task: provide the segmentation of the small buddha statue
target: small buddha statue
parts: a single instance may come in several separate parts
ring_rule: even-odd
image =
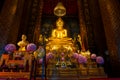
[[[40,33],[39,37],[39,41],[42,42],[43,41],[43,37]]]
[[[63,21],[61,18],[57,18],[59,19],[56,21],[56,26],[57,28],[52,31],[52,37],[55,38],[63,38],[67,37],[67,30],[65,29],[63,29],[64,22]]]
[[[19,51],[25,51],[27,49],[25,48],[29,42],[27,40],[26,42],[27,36],[23,34],[21,38],[22,40],[17,43],[17,44],[19,47]]]
[[[81,37],[82,36],[78,35],[78,40],[80,44],[81,48],[82,46],[82,42]]]

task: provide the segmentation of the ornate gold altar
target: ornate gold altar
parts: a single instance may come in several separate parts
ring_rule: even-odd
[[[67,30],[62,26],[64,26],[64,22],[61,17],[62,15],[63,17],[66,13],[66,10],[61,3],[57,5],[54,10],[54,14],[58,16],[59,17],[57,21],[56,19],[56,28],[52,30],[51,38],[50,36],[47,40],[46,48],[47,52],[46,50],[46,56],[50,56],[51,57],[52,55],[52,58],[47,61],[46,59],[47,66],[46,69],[46,75],[48,79],[48,80],[51,79],[55,79],[57,80],[57,78],[61,80],[65,80],[68,79],[73,80],[84,79],[88,79],[94,77],[106,77],[106,73],[105,75],[103,67],[97,67],[97,63],[92,61],[91,61],[90,57],[90,53],[89,49],[88,51],[83,51],[85,52],[79,51],[77,54],[76,48],[74,42],[74,40],[73,40],[67,36]],[[76,51],[77,55],[81,55],[87,58],[87,62],[85,63],[78,63],[78,59],[74,59],[73,56],[73,55]],[[80,35],[78,35],[78,40],[80,43],[82,47],[82,44]]]

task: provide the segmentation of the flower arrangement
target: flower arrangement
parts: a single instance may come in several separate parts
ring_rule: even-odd
[[[78,53],[73,53],[73,56],[72,57],[76,59],[78,59]]]
[[[40,58],[39,60],[39,64],[42,64],[43,60],[43,58]]]
[[[53,53],[50,52],[46,54],[46,63],[48,63],[50,59],[54,58]]]
[[[62,57],[61,60],[64,61],[65,59],[66,58]]]
[[[27,51],[35,51],[37,47],[34,43],[31,43],[27,45]]]
[[[16,50],[16,46],[13,44],[7,44],[5,47],[5,52],[6,50],[9,54],[10,51],[10,53]]]
[[[48,53],[47,55],[49,59],[52,59],[53,58],[53,54],[52,53]]]
[[[96,59],[96,54],[91,54],[91,59],[94,59],[92,60]]]
[[[87,62],[87,58],[86,57],[81,55],[82,54],[79,54],[78,59],[78,63],[83,63],[83,64]]]
[[[62,56],[64,56],[64,53],[61,53]]]
[[[97,57],[96,58],[96,62],[99,64],[103,64],[104,62],[104,61],[103,57],[99,56]]]

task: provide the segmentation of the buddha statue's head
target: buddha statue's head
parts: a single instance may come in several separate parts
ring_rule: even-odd
[[[27,36],[23,34],[22,37],[22,41],[26,41],[27,37]]]
[[[57,29],[59,30],[63,29],[64,22],[63,21],[61,18],[58,18],[58,20],[56,22]]]

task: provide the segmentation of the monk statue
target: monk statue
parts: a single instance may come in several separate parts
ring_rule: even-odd
[[[25,51],[26,50],[26,46],[27,46],[29,42],[27,40],[26,42],[27,36],[23,34],[21,38],[22,40],[17,43],[17,44],[19,47],[19,51]]]
[[[55,38],[63,38],[67,37],[67,30],[65,29],[63,29],[64,22],[63,21],[61,18],[57,18],[59,19],[56,21],[56,26],[57,28],[52,31],[52,37]]]

